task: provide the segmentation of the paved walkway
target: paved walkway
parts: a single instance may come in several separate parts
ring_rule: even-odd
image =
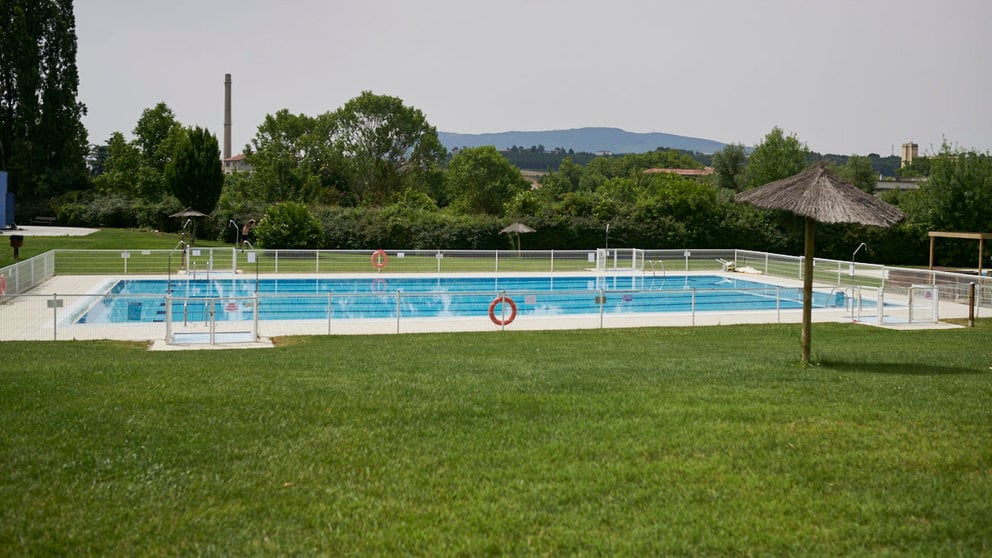
[[[85,236],[96,232],[100,229],[76,227],[52,226],[28,225],[18,225],[17,230],[9,229],[0,230],[0,235],[42,236]]]

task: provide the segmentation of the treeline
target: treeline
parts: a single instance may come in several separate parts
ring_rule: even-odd
[[[711,175],[689,176],[649,169],[704,169],[696,154],[673,150],[615,156],[592,156],[582,165],[558,148],[561,162],[532,185],[509,160],[509,154],[547,154],[547,150],[517,148],[503,154],[492,147],[464,148],[450,155],[437,147],[436,134],[420,113],[395,99],[366,92],[336,111],[315,117],[281,111],[266,118],[246,152],[253,171],[227,175],[215,208],[197,208],[211,216],[201,224],[200,232],[235,243],[237,226],[254,218],[259,224],[251,240],[262,246],[277,248],[404,249],[509,249],[514,239],[498,232],[512,221],[522,221],[537,231],[525,236],[526,249],[592,249],[606,244],[606,226],[610,225],[610,247],[675,248],[742,248],[801,254],[803,233],[802,221],[790,215],[764,211],[734,202],[734,194],[804,170],[813,156],[803,142],[775,127],[754,150],[731,144],[706,161],[715,169]],[[992,166],[987,155],[948,149],[927,161],[932,177],[917,191],[886,193],[889,201],[900,206],[910,218],[887,230],[849,225],[818,227],[818,256],[847,260],[862,241],[870,247],[858,260],[908,264],[926,264],[928,230],[988,230],[992,206]],[[146,111],[135,130],[136,139],[128,144],[115,135],[89,196],[54,201],[60,220],[75,224],[168,228],[180,225],[162,217],[181,205],[168,192],[158,188],[156,153],[168,160],[169,133],[159,145],[149,139],[148,130],[177,129],[170,112],[161,106]],[[878,179],[871,157],[849,156],[831,166],[841,177],[870,192]],[[973,247],[949,241],[942,249],[945,265],[967,265],[974,261]],[[121,173],[121,156],[132,163],[127,173]]]
[[[605,155],[586,152],[579,152],[561,147],[548,150],[542,145],[528,147],[514,146],[501,152],[512,165],[524,170],[547,171],[556,171],[566,158],[579,165],[585,165],[598,157],[615,155]],[[875,176],[881,176],[886,178],[926,176],[927,172],[911,169],[901,169],[901,159],[898,155],[884,157],[872,152],[866,158]],[[806,159],[810,165],[822,159],[836,166],[847,165],[851,155],[823,154],[811,151]],[[703,166],[713,166],[713,154],[681,150],[674,150],[661,146],[656,149],[662,151],[676,151],[689,156]],[[924,158],[920,158],[917,167],[923,164]]]
[[[543,145],[527,147],[514,146],[501,152],[513,166],[524,170],[547,171],[556,170],[566,158],[577,164],[584,165],[596,158],[596,154],[585,152],[576,152],[571,149],[566,150],[560,147],[547,151]]]

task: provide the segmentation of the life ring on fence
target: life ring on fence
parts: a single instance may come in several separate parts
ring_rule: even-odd
[[[0,295],[6,295],[7,288],[6,277],[5,275],[0,275]]]
[[[511,298],[501,294],[490,302],[488,314],[491,320],[495,325],[500,326],[508,325],[513,322],[517,314],[517,308],[514,301]],[[496,307],[501,303],[507,304],[510,308],[510,314],[508,318],[504,320],[496,316],[495,311]]]
[[[371,260],[372,266],[378,269],[382,269],[387,265],[388,261],[388,256],[384,250],[379,249],[372,253]]]

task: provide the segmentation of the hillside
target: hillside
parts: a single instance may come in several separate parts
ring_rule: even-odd
[[[501,150],[516,146],[526,147],[535,146],[543,146],[548,149],[561,148],[582,152],[643,153],[662,148],[679,149],[711,154],[722,149],[724,144],[716,141],[698,138],[656,132],[648,133],[635,133],[616,128],[594,127],[576,129],[526,132],[516,131],[476,134],[464,134],[448,132],[438,132],[439,139],[447,149],[492,145]]]

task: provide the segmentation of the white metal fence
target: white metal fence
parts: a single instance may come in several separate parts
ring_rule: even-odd
[[[581,272],[643,279],[623,288],[623,292],[559,293],[582,301],[568,303],[579,309],[567,315],[519,315],[512,327],[537,329],[615,327],[638,325],[697,325],[703,323],[729,323],[723,314],[700,311],[694,291],[674,311],[660,318],[628,308],[606,306],[607,297],[630,297],[631,302],[648,296],[655,287],[645,279],[662,279],[690,272],[742,271],[775,279],[802,280],[802,257],[738,250],[694,250],[492,251],[391,250],[377,256],[371,251],[234,250],[228,247],[185,250],[56,250],[0,270],[6,290],[0,298],[0,340],[27,339],[164,339],[172,343],[228,342],[291,334],[390,333],[413,331],[449,331],[506,328],[485,314],[424,318],[404,310],[418,294],[397,292],[386,297],[374,288],[393,276],[435,274],[552,274]],[[992,307],[992,278],[819,259],[814,262],[814,282],[823,297],[841,293],[833,307],[856,321],[898,322],[935,321],[944,317],[960,317],[961,308],[974,296],[975,317]],[[369,293],[355,296],[355,304],[373,304],[382,312],[358,319],[338,310],[342,301],[329,294],[288,296],[259,293],[250,297],[174,298],[169,295],[127,295],[126,307],[114,303],[117,296],[110,290],[118,278],[154,277],[172,280],[226,277],[281,277],[290,276],[360,276],[369,278]],[[743,320],[772,321],[792,320],[796,317],[788,306],[800,297],[795,288],[776,286],[764,296],[776,301],[775,308],[753,313]],[[504,294],[522,302],[548,293],[512,292]],[[120,313],[113,321],[97,319],[101,311]],[[448,303],[458,305],[463,295],[447,293]],[[273,317],[272,308],[287,305],[293,308]]]

